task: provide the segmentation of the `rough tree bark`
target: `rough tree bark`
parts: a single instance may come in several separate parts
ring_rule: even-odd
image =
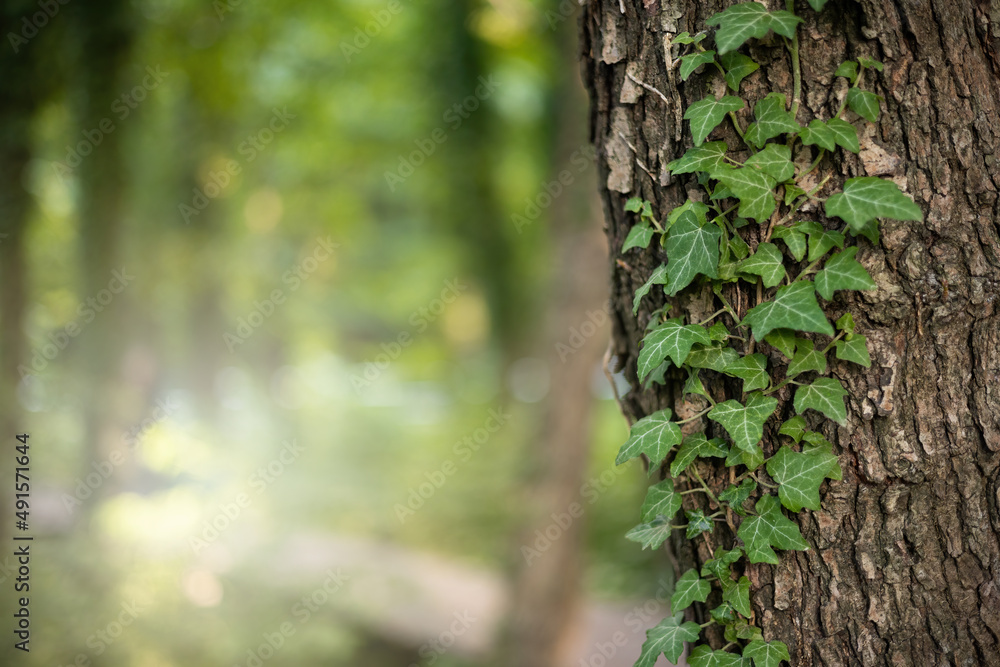
[[[867,77],[865,85],[885,98],[877,125],[857,121],[863,151],[825,168],[834,173],[833,186],[850,176],[878,175],[892,178],[924,209],[924,222],[884,221],[879,245],[860,239],[859,258],[877,282],[879,290],[837,297],[826,309],[833,318],[850,308],[869,342],[873,362],[870,370],[832,360],[832,372],[851,392],[847,427],[823,426],[843,466],[844,480],[823,485],[823,509],[796,517],[812,550],[783,554],[780,566],[750,566],[755,614],[767,638],[787,642],[795,665],[1000,665],[1000,315],[997,310],[1000,263],[1000,5],[994,0],[832,0],[819,16],[800,0],[804,86],[799,122],[830,118],[845,93],[845,82],[831,76],[841,61],[864,54],[885,62],[885,73]],[[722,93],[718,75],[709,71],[683,82],[669,65],[679,53],[667,40],[678,32],[704,30],[704,20],[730,3],[717,0],[592,0],[581,17],[581,57],[592,104],[592,136],[599,153],[600,182],[610,244],[615,346],[634,389],[621,402],[625,413],[635,419],[667,406],[684,415],[676,382],[643,392],[636,381],[636,357],[649,313],[664,303],[663,292],[644,302],[637,319],[631,312],[632,293],[665,258],[661,249],[631,250],[625,257],[616,254],[635,219],[622,210],[629,195],[650,199],[659,218],[686,199],[686,177],[672,178],[663,166],[691,145],[682,109],[710,92]],[[751,54],[763,65],[740,89],[749,106],[769,90],[791,91],[790,66],[780,43],[752,43]],[[682,570],[705,561],[708,545],[677,540],[672,545]],[[712,306],[710,292],[678,297],[673,314],[700,312]],[[790,416],[790,394],[782,390],[778,414],[765,427],[765,451],[770,455],[779,418]],[[717,375],[709,388],[719,400],[740,397],[738,384]],[[731,300],[743,315],[757,296],[732,289]],[[825,222],[820,208],[802,216]],[[745,237],[752,245],[758,241],[752,224]],[[781,356],[758,344],[780,366]],[[694,616],[706,619],[705,607],[694,607]],[[628,74],[663,94],[640,86]]]

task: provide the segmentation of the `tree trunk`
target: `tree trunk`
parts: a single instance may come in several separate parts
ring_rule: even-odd
[[[841,61],[867,55],[885,63],[884,73],[871,72],[864,85],[885,98],[878,124],[858,123],[862,152],[835,163],[832,180],[864,175],[890,177],[923,208],[924,222],[884,221],[879,245],[859,238],[859,259],[877,282],[879,290],[836,297],[826,308],[832,318],[850,309],[871,349],[871,369],[832,360],[831,371],[850,391],[847,427],[828,422],[823,433],[836,445],[844,480],[824,484],[822,510],[795,515],[811,550],[782,553],[780,566],[749,565],[755,615],[766,639],[787,642],[794,665],[1000,665],[1000,319],[996,304],[1000,275],[1000,203],[1000,3],[963,1],[832,0],[819,15],[800,1],[803,89],[799,122],[831,118],[845,92],[845,82],[832,76]],[[679,32],[705,30],[705,19],[725,6],[723,2],[593,0],[581,19],[583,69],[592,100],[592,125],[610,245],[614,344],[634,389],[623,400],[623,410],[635,419],[667,406],[683,414],[677,381],[644,392],[635,377],[638,348],[651,312],[665,303],[662,291],[645,299],[637,317],[632,315],[632,294],[665,258],[660,248],[617,253],[635,219],[623,209],[629,195],[651,200],[658,219],[685,200],[687,177],[671,177],[664,166],[691,145],[682,110],[708,93],[721,94],[720,75],[708,71],[681,83],[678,70],[667,68],[679,51],[666,40]],[[769,90],[791,91],[788,55],[764,41],[749,48],[762,66],[740,88],[749,108]],[[673,545],[681,570],[701,564],[709,555],[707,544],[679,539]],[[675,298],[673,315],[714,311],[710,292]],[[789,413],[790,393],[780,391],[778,412],[765,427],[764,452],[771,453],[779,416]],[[709,389],[720,400],[740,397],[740,382],[719,376]],[[734,289],[730,300],[742,316],[752,304],[752,295]],[[694,616],[705,621],[705,607],[694,607]],[[803,215],[823,221],[820,208]]]

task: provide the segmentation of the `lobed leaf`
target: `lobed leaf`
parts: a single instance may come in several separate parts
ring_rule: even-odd
[[[793,402],[796,411],[801,414],[808,409],[814,409],[842,425],[846,425],[846,408],[844,398],[848,393],[837,379],[825,377],[816,379],[812,384],[798,387]]]
[[[904,221],[922,221],[922,210],[891,181],[873,177],[860,177],[846,180],[843,191],[829,197],[824,205],[828,216],[838,217],[846,221],[855,232],[860,232],[866,224],[878,218],[889,218]]]
[[[680,429],[675,422],[670,421],[672,415],[672,411],[668,408],[656,412],[636,422],[631,428],[629,438],[620,449],[615,462],[617,466],[644,453],[650,460],[650,473],[663,460],[674,446],[680,443],[682,438]]]
[[[806,332],[822,333],[832,336],[834,332],[816,299],[813,282],[809,281],[799,281],[778,289],[773,301],[767,301],[751,309],[744,318],[742,324],[751,326],[753,334],[758,340],[762,340],[773,330],[783,328]]]
[[[779,560],[773,548],[785,550],[806,550],[810,547],[802,537],[798,525],[786,518],[781,512],[778,500],[774,495],[765,495],[756,503],[755,508],[758,514],[743,521],[736,534],[745,543],[745,551],[751,563],[763,563],[778,564]]]

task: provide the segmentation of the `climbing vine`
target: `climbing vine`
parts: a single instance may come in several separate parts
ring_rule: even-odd
[[[858,130],[843,117],[848,109],[870,122],[878,120],[880,96],[861,88],[866,72],[882,72],[882,63],[862,57],[841,64],[834,76],[847,78],[850,88],[836,112],[827,120],[816,118],[803,127],[798,120],[802,82],[797,29],[804,20],[795,13],[793,0],[787,0],[787,10],[771,11],[757,2],[739,3],[707,19],[714,28],[714,51],[704,48],[708,33],[677,35],[672,42],[689,51],[679,59],[682,81],[702,67],[717,70],[734,95],[708,96],[685,109],[694,146],[666,166],[674,176],[686,175],[700,186],[705,196],[687,201],[658,222],[648,201],[632,197],[625,208],[639,217],[623,244],[622,253],[659,242],[667,258],[635,293],[632,315],[655,285],[672,298],[691,286],[711,285],[719,310],[700,321],[670,316],[670,305],[653,312],[637,360],[638,381],[661,384],[672,367],[687,375],[682,393],[702,397],[706,409],[682,420],[666,408],[636,421],[616,458],[617,464],[645,455],[651,473],[667,466],[667,478],[649,488],[641,510],[641,522],[625,536],[648,548],[659,548],[674,530],[684,530],[687,540],[711,535],[718,521],[740,522],[729,549],[720,545],[700,570],[691,569],[679,576],[671,601],[672,615],[649,631],[636,667],[651,667],[662,653],[675,663],[687,642],[697,642],[706,627],[719,624],[727,644],[717,651],[706,644],[693,646],[687,661],[693,667],[776,667],[790,655],[782,641],[765,641],[755,622],[745,562],[779,564],[778,550],[807,550],[809,545],[784,511],[819,510],[823,480],[842,478],[831,444],[816,429],[816,413],[845,426],[847,392],[837,378],[826,376],[828,356],[870,367],[867,343],[848,312],[831,325],[816,295],[829,302],[839,290],[875,290],[875,282],[856,257],[857,245],[845,247],[848,235],[878,242],[878,219],[921,220],[921,209],[891,181],[870,177],[848,178],[839,192],[822,195],[832,177],[827,158],[840,150],[859,153]],[[738,50],[749,40],[763,38],[772,32],[781,37],[792,64],[792,96],[773,91],[754,105],[752,122],[744,128],[736,112],[745,109],[739,84],[760,66]],[[777,411],[776,391],[794,388],[793,416],[780,424],[778,449],[768,457],[761,445],[765,424]],[[741,398],[717,402],[702,382],[707,370],[743,380]],[[740,281],[756,287],[757,303],[741,318],[724,296],[724,286]],[[714,457],[730,469],[729,486],[713,492],[698,470]],[[685,609],[695,602],[705,603],[715,587],[722,597],[704,625],[683,620]],[[842,221],[842,229],[831,229],[798,213],[807,202],[822,203],[828,222]],[[706,139],[728,120],[740,139],[739,147]],[[722,427],[728,439],[688,430],[705,417]],[[683,523],[676,523],[687,494],[704,494],[706,509],[685,509]],[[785,362],[777,366],[756,348],[763,342],[782,354]],[[827,0],[808,0],[813,10],[820,12]],[[798,164],[791,158],[799,141]]]

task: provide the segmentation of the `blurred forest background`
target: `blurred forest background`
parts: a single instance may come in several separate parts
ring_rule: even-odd
[[[604,303],[607,265],[577,64],[576,2],[544,0],[345,0],[333,2],[221,0],[8,0],[3,3],[0,66],[0,242],[3,476],[0,572],[4,606],[2,664],[127,666],[632,664],[647,628],[665,615],[662,555],[640,551],[624,541],[645,491],[639,466],[612,467],[626,430],[601,364],[608,335]],[[14,435],[31,434],[31,653],[12,649]],[[629,646],[608,638],[620,626]]]

